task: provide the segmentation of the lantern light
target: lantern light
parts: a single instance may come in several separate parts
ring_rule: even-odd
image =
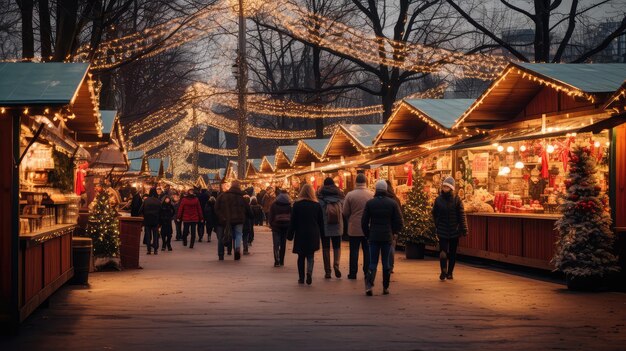
[[[518,169],[523,169],[524,167],[524,163],[520,161],[519,161],[515,163],[515,168]]]
[[[553,145],[549,144],[547,147],[547,153],[553,153],[555,151],[555,147]]]
[[[516,149],[512,146],[508,146],[507,148],[507,152],[509,153],[513,153],[515,150]]]
[[[505,175],[510,174],[511,170],[508,166],[506,166],[502,168],[502,173]]]
[[[527,151],[525,150],[527,149],[525,145],[523,145],[520,147],[520,151],[523,152]]]
[[[498,147],[497,145],[497,150],[498,152],[502,152],[504,149],[505,148],[501,145],[499,145]]]
[[[494,143],[491,145],[495,148],[497,148],[499,145],[499,143]]]
[[[310,179],[311,182],[314,182],[315,181],[315,177],[313,176],[311,176]]]
[[[597,140],[594,144],[594,145],[596,148],[600,147],[601,143],[598,141]]]

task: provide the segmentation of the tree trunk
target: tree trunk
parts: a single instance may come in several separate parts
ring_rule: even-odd
[[[321,52],[320,47],[314,46],[312,51],[313,59],[313,65],[314,79],[315,89],[317,92],[317,96],[315,100],[316,104],[320,105],[322,104],[320,91],[322,87],[322,82],[320,64],[320,58]],[[319,118],[315,120],[316,138],[320,139],[324,138],[324,122],[323,118]]]
[[[33,21],[33,14],[34,0],[17,0],[16,2],[20,9],[21,15],[21,19],[22,27],[21,25],[22,43],[22,58],[26,60],[32,60],[34,57],[34,44]]]
[[[383,119],[382,123],[386,123],[390,117],[393,112],[393,106],[396,100],[398,91],[399,84],[395,84],[388,82],[383,81],[382,95],[381,96],[383,108]]]
[[[95,50],[101,40],[103,31],[103,9],[102,0],[94,0],[93,11],[93,22],[91,35],[90,42],[91,49],[91,53],[95,53]]]
[[[534,39],[535,62],[549,62],[550,56],[550,0],[535,0],[535,41]]]
[[[40,34],[41,48],[41,52],[42,60],[45,61],[52,59],[52,33],[48,0],[38,0],[39,8]]]
[[[75,33],[78,8],[78,0],[58,0],[57,5],[57,32],[55,46],[54,61],[61,62],[71,55],[73,43],[75,42],[76,33]]]

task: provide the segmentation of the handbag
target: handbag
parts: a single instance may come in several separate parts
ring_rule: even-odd
[[[232,233],[232,227],[230,223],[228,221],[225,225],[222,236],[222,244],[228,246],[230,246],[232,242],[233,238]]]

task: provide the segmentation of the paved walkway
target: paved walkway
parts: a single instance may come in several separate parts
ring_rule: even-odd
[[[147,256],[142,252],[141,262],[143,270],[91,274],[89,287],[67,286],[53,296],[50,308],[38,310],[25,322],[19,337],[0,341],[0,350],[324,350],[550,350],[624,349],[626,344],[626,293],[581,294],[568,292],[562,285],[462,264],[458,266],[454,281],[439,282],[436,260],[408,261],[398,255],[389,296],[382,296],[379,279],[373,297],[364,296],[362,274],[357,281],[346,280],[348,251],[345,245],[342,263],[344,278],[324,280],[321,254],[317,254],[313,286],[298,285],[295,255],[288,253],[285,267],[274,269],[271,251],[271,236],[266,229],[258,228],[252,254],[235,263],[230,255],[223,263],[217,260],[216,243],[198,243],[192,251],[176,241],[173,252],[162,252],[157,256]]]

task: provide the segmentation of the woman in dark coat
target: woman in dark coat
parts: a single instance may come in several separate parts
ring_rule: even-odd
[[[207,234],[207,242],[211,242],[212,233],[215,229],[217,225],[217,217],[215,213],[214,208],[216,200],[212,195],[208,200],[206,204],[203,209],[203,213],[204,217],[206,230]]]
[[[259,203],[257,199],[257,197],[252,197],[251,200],[250,204],[254,215],[254,225],[259,226],[263,225],[263,208]]]
[[[433,206],[432,212],[439,240],[440,262],[441,269],[440,280],[453,279],[453,272],[455,265],[459,237],[467,235],[468,229],[463,204],[459,196],[454,193],[455,187],[455,182],[452,177],[448,177],[443,181],[441,193],[436,199]]]
[[[169,196],[166,196],[163,201],[161,207],[159,218],[161,229],[161,237],[163,242],[162,247],[162,251],[165,251],[167,246],[168,251],[172,251],[171,241],[173,232],[172,227],[172,221],[176,214],[175,208],[174,207]]]
[[[318,202],[313,188],[309,184],[305,184],[302,188],[298,197],[293,206],[287,240],[294,240],[293,253],[298,254],[298,260],[299,284],[304,284],[304,271],[305,259],[307,262],[307,267],[306,282],[309,286],[312,282],[312,275],[314,263],[314,253],[320,249],[320,237],[325,234],[324,220],[321,206]]]

